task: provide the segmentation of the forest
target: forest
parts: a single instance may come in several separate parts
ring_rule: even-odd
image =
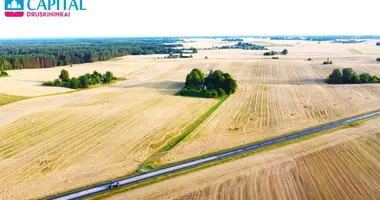
[[[51,67],[102,61],[108,60],[112,58],[128,55],[140,55],[159,54],[182,53],[182,50],[177,48],[184,46],[181,44],[172,44],[178,40],[174,38],[152,39],[89,39],[46,41],[40,41],[36,40],[20,42],[18,41],[0,42],[0,70],[22,69],[33,68],[47,68]]]

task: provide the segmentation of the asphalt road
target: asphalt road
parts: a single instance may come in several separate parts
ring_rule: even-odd
[[[144,180],[151,179],[168,174],[199,166],[203,164],[230,157],[269,146],[299,138],[315,133],[331,129],[343,125],[358,121],[380,115],[380,111],[376,111],[371,113],[338,121],[299,132],[281,137],[276,138],[258,143],[219,153],[202,158],[191,161],[185,162],[168,167],[122,179],[114,180],[119,182],[121,188],[123,186],[128,186],[139,182]],[[106,184],[102,184],[83,189],[82,190],[58,196],[50,199],[59,200],[65,200],[78,199],[91,196],[100,193],[110,190],[109,186],[110,182]]]

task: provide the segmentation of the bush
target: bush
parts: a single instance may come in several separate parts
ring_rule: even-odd
[[[377,58],[376,61],[379,62],[380,62],[380,58]]]
[[[288,54],[288,50],[286,49],[284,49],[281,53],[281,54],[286,55]]]
[[[54,86],[54,83],[51,81],[46,81],[45,83],[44,81],[42,85],[45,86]]]
[[[324,65],[333,64],[332,59],[331,61],[328,57],[327,61],[324,61],[323,63]]]
[[[218,91],[218,95],[221,97],[225,96],[226,94],[226,93],[222,88],[218,88],[217,91]]]
[[[308,58],[307,61],[312,61],[312,58]]]
[[[74,89],[78,89],[79,87],[79,80],[77,78],[73,77],[70,82],[70,88]]]
[[[279,59],[279,57],[272,57],[272,59]]]
[[[208,59],[208,56],[205,56],[205,59]]]
[[[55,79],[53,82],[54,86],[60,86],[62,83],[61,79]]]
[[[5,77],[9,76],[7,72],[3,71],[0,72],[0,77]]]
[[[378,42],[377,41],[376,46],[380,46],[380,42]]]

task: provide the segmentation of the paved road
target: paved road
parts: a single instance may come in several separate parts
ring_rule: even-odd
[[[168,167],[145,173],[122,179],[117,180],[120,184],[120,186],[127,186],[144,180],[151,179],[164,175],[172,173],[199,166],[203,164],[230,157],[269,146],[286,141],[289,141],[295,139],[300,138],[304,136],[334,128],[343,125],[358,121],[380,115],[380,111],[376,111],[371,113],[355,117],[350,118],[309,129],[289,135],[269,140],[254,144],[223,152],[208,156],[204,158],[199,159],[178,164]],[[110,183],[107,183],[83,189],[79,191],[68,194],[63,195],[50,199],[59,200],[63,200],[78,199],[90,196],[110,190],[112,190],[108,187]]]

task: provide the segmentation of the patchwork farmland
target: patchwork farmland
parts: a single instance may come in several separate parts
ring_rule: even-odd
[[[374,110],[380,109],[380,86],[376,84],[366,85],[327,85],[323,81],[334,68],[352,67],[356,71],[380,75],[380,68],[373,58],[380,52],[369,44],[343,45],[339,44],[285,41],[252,40],[251,42],[267,44],[269,48],[278,51],[287,48],[290,55],[280,56],[279,60],[268,59],[262,55],[265,51],[227,50],[202,50],[191,59],[157,60],[158,55],[146,56],[128,56],[110,61],[65,67],[73,77],[96,70],[100,72],[111,70],[118,76],[125,76],[127,80],[103,87],[52,96],[40,96],[72,91],[71,89],[42,87],[41,82],[54,79],[62,68],[36,69],[9,71],[10,77],[0,79],[0,83],[11,87],[0,87],[0,93],[34,98],[0,106],[0,167],[4,175],[0,177],[0,199],[38,198],[117,178],[134,172],[152,155],[182,133],[184,129],[219,101],[215,99],[204,99],[174,96],[182,88],[187,74],[195,67],[205,71],[219,69],[229,73],[238,80],[239,90],[231,96],[187,137],[153,164],[158,166],[281,135],[290,132]],[[301,166],[293,172],[298,176],[307,173],[304,163],[310,159],[316,173],[331,173],[318,171],[316,163],[334,166],[354,162],[353,158],[333,162],[335,158],[323,158],[328,154],[341,154],[344,149],[357,153],[359,146],[373,152],[374,145],[365,146],[367,139],[372,145],[377,143],[377,134],[371,134],[368,138],[332,147],[319,151],[321,147],[315,144],[319,157],[314,162],[315,152],[303,153],[308,143],[292,146],[299,156],[287,158],[293,154],[283,154],[285,162],[271,161],[273,154],[262,154],[266,162],[249,164],[249,168],[261,166],[263,171],[246,171],[248,177],[226,179],[212,180],[199,187],[171,194],[153,194],[149,197],[171,198],[224,199],[217,194],[225,195],[228,200],[232,191],[234,197],[266,198],[270,195],[287,196],[284,194],[253,194],[237,193],[235,189],[243,190],[252,186],[259,191],[265,191],[267,183],[281,178],[275,174],[290,168],[296,163]],[[219,41],[201,40],[194,43],[185,43],[190,47],[210,48],[216,45],[230,44]],[[332,190],[328,194],[312,193],[313,197],[341,197]],[[334,64],[327,66],[321,64],[327,58],[334,60]],[[121,194],[134,198],[138,190]],[[292,194],[288,197],[304,198],[306,194]],[[286,189],[286,183],[279,181],[278,188]],[[250,159],[259,159],[254,156],[244,159],[240,162],[245,164]],[[355,49],[363,54],[354,54],[346,49]],[[306,174],[302,180],[315,180]],[[267,174],[262,179],[257,175],[261,173]],[[293,185],[300,183],[293,180],[288,176]],[[361,178],[348,174],[356,180]],[[348,136],[340,132],[335,135]],[[372,166],[377,164],[363,161]],[[198,181],[203,179],[202,171]],[[176,177],[173,181],[184,180]],[[376,127],[367,130],[375,131]],[[349,197],[357,197],[356,193]],[[370,173],[376,174],[376,169]],[[310,191],[320,191],[314,188]]]

